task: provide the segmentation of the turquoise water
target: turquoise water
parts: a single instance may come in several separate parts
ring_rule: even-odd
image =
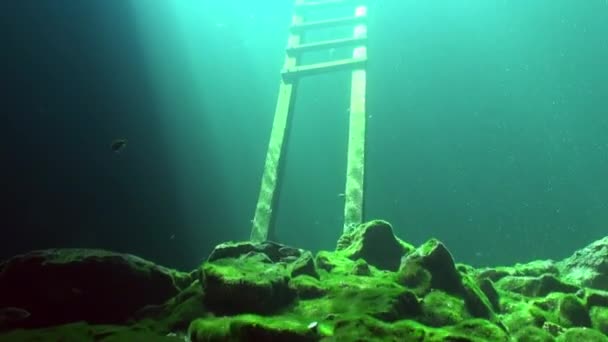
[[[13,240],[2,256],[35,248],[78,246],[106,248],[134,253],[171,266],[193,267],[223,240],[247,240],[256,202],[274,110],[292,10],[292,1],[188,1],[155,3],[135,0],[125,3],[50,1],[1,4],[2,28],[8,60],[1,68],[7,80],[9,122],[3,126],[3,153],[7,156],[5,206]],[[510,263],[536,258],[561,258],[605,234],[608,217],[608,134],[608,4],[604,1],[504,1],[385,1],[371,2],[369,12],[368,122],[365,217],[389,219],[399,237],[418,245],[432,236],[444,241],[458,260],[476,265]],[[277,212],[277,235],[280,241],[309,249],[333,249],[342,229],[350,73],[342,72],[302,79],[289,138],[282,191]],[[349,51],[340,50],[309,56],[309,61],[348,56]],[[120,155],[113,154],[108,146],[116,137],[129,139]],[[310,35],[308,39],[327,39],[351,32],[347,29]]]

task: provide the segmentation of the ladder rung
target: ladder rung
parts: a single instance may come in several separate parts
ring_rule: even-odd
[[[304,2],[296,3],[295,6],[296,10],[301,11],[321,9],[332,7],[336,7],[346,5],[356,4],[361,5],[367,2],[364,0],[326,0],[324,1],[316,1]]]
[[[292,47],[288,47],[285,52],[291,57],[295,56],[302,53],[307,52],[326,49],[343,47],[347,46],[356,45],[364,45],[367,41],[367,37],[360,37],[356,38],[348,38],[332,40],[320,42],[303,44]]]
[[[299,78],[318,74],[343,70],[362,68],[366,66],[367,59],[365,56],[360,58],[354,58],[335,61],[312,64],[311,65],[299,66],[282,71],[282,77],[285,82],[290,83]]]
[[[310,29],[329,28],[327,27],[341,26],[361,23],[366,22],[368,16],[352,16],[354,17],[349,17],[334,19],[316,21],[306,22],[300,24],[292,25],[290,28],[291,31],[295,33]]]

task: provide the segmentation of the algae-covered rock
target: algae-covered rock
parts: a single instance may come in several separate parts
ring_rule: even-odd
[[[474,317],[493,319],[494,315],[490,301],[476,283],[472,273],[465,270],[466,274],[461,274],[457,269],[451,254],[443,244],[437,240],[431,239],[403,258],[397,278],[398,283],[412,289],[418,295],[424,295],[431,290],[440,290],[463,299],[469,313]]]
[[[587,305],[589,307],[595,306],[599,306],[608,307],[608,291],[594,290],[588,290],[587,293],[588,293],[586,297]]]
[[[296,298],[296,292],[288,286],[289,274],[286,265],[279,263],[268,263],[265,256],[261,254],[243,256],[237,259],[229,258],[220,259],[213,262],[207,262],[202,266],[201,279],[205,293],[204,302],[212,311],[223,314],[256,313],[266,314],[275,312],[289,305]]]
[[[462,293],[463,289],[461,278],[459,273],[456,268],[452,255],[442,243],[435,239],[431,239],[403,258],[399,270],[400,273],[407,272],[411,269],[417,270],[422,269],[426,270],[430,276],[430,286],[431,288],[445,291],[449,293]]]
[[[555,340],[553,335],[552,335],[544,329],[531,325],[533,326],[527,326],[521,329],[512,335],[515,341],[522,342],[552,342]]]
[[[591,327],[591,319],[585,305],[574,295],[569,294],[564,296],[559,300],[558,313],[559,311],[558,322],[561,326],[568,327]]]
[[[369,266],[366,261],[362,259],[357,259],[353,268],[352,274],[360,276],[371,276],[372,272]]]
[[[562,269],[570,272],[581,265],[570,260],[556,263],[550,260],[482,269],[455,262],[449,250],[438,240],[432,239],[415,249],[394,236],[390,225],[383,221],[371,221],[341,236],[336,252],[320,251],[316,255],[304,250],[269,241],[261,243],[224,243],[215,248],[206,262],[194,272],[188,273],[173,271],[123,255],[89,259],[81,253],[66,253],[49,262],[37,255],[0,264],[0,289],[16,279],[24,282],[27,277],[19,274],[33,265],[52,267],[56,264],[69,264],[80,259],[99,264],[96,273],[86,273],[87,279],[102,280],[114,287],[123,283],[110,283],[108,279],[135,279],[136,289],[141,290],[144,283],[157,290],[167,283],[170,290],[163,296],[146,297],[140,306],[114,311],[122,327],[79,324],[36,330],[13,330],[0,335],[0,341],[56,340],[95,341],[285,341],[421,341],[428,342],[451,341],[603,341],[608,327],[608,292],[583,286],[583,281],[572,284],[562,278]],[[70,296],[82,296],[83,289],[97,289],[76,276],[56,277],[65,272],[42,278],[42,283],[66,289],[77,281],[84,282],[67,296],[60,292],[61,304],[68,308],[76,307]],[[124,292],[119,291],[83,302],[96,309],[120,301],[131,301],[139,295],[130,288]],[[41,312],[27,312],[28,307],[0,306],[0,328],[13,319],[25,321]],[[45,297],[38,286],[27,288],[30,301]],[[595,283],[600,280],[601,267],[595,267]],[[10,298],[6,293],[0,293],[0,299]],[[119,298],[108,298],[117,292]],[[603,253],[600,247],[595,256]],[[68,283],[57,281],[71,279]]]
[[[451,295],[439,290],[428,292],[421,302],[421,314],[419,318],[419,322],[432,327],[439,327],[453,325],[471,317],[468,313],[463,299]]]
[[[559,275],[559,270],[556,263],[552,260],[537,260],[526,263],[518,263],[513,266],[488,267],[477,270],[477,275],[479,279],[488,279],[495,282],[507,276],[539,277],[546,274],[549,274],[557,276]]]
[[[542,326],[542,329],[552,336],[556,337],[562,335],[566,330],[567,329],[558,324],[549,321],[545,321]]]
[[[345,256],[344,253],[338,252],[321,251],[317,253],[315,259],[315,263],[318,270],[322,270],[326,272],[330,273],[334,275],[349,275],[353,273],[353,269],[356,261]]]
[[[607,335],[608,335],[608,307],[592,307],[589,312],[591,318],[592,326],[595,329]]]
[[[503,305],[505,313],[504,311],[501,321],[506,326],[507,330],[513,334],[515,334],[531,326],[541,328],[545,322],[549,319],[551,314],[532,304],[524,301],[509,301],[508,299],[506,305]]]
[[[50,249],[30,252],[10,258],[0,264],[0,308],[13,307],[25,309],[30,314],[27,319],[17,322],[15,327],[42,327],[84,320],[93,323],[123,323],[141,307],[151,304],[161,304],[189,285],[192,281],[189,274],[169,269],[132,255],[92,249]]]
[[[468,341],[472,342],[483,341],[509,341],[507,334],[498,327],[484,320],[467,320],[453,326],[442,328],[434,328],[426,326],[411,320],[404,320],[388,324],[384,322],[370,318],[364,317],[356,319],[344,319],[336,322],[333,337],[321,340],[324,341],[418,341],[431,342],[454,341]]]
[[[396,276],[396,282],[410,289],[419,296],[423,296],[427,294],[431,289],[431,273],[423,267],[420,263],[416,263],[412,262],[405,267],[401,267],[401,268]]]
[[[576,293],[579,289],[579,287],[566,283],[557,278],[553,275],[545,274],[539,277],[521,276],[507,276],[496,282],[496,286],[503,291],[508,291],[518,293],[530,297],[541,297],[553,292]]]
[[[293,278],[289,282],[289,287],[294,290],[299,298],[303,299],[307,299],[318,298],[324,296],[327,292],[319,280],[310,276],[305,275],[301,275]]]
[[[291,277],[295,277],[299,275],[307,275],[316,278],[320,277],[317,272],[315,263],[314,258],[311,252],[306,251],[297,258],[294,262],[290,264],[290,273]]]
[[[383,270],[388,270],[395,271],[399,268],[401,257],[411,251],[413,247],[398,239],[393,233],[392,227],[388,222],[380,220],[375,220],[360,225],[344,233],[338,241],[336,250],[342,252],[348,257],[354,260],[361,258],[371,265]]]
[[[608,338],[597,330],[586,328],[572,328],[565,331],[566,332],[557,337],[556,342],[607,342]]]
[[[512,275],[523,276],[539,277],[546,274],[556,275],[555,276],[559,275],[559,270],[555,261],[551,260],[536,260],[526,263],[519,263],[515,264],[512,268],[513,270]]]
[[[493,321],[495,320],[494,313],[490,301],[471,276],[467,275],[462,275],[462,296],[464,299],[468,312],[474,317],[487,319]]]
[[[489,301],[492,306],[492,309],[496,312],[501,312],[500,300],[500,296],[498,292],[494,286],[492,281],[489,279],[481,279],[479,282],[479,287],[481,291],[485,294]]]
[[[372,341],[376,342],[385,341],[429,341],[427,342],[441,341],[441,335],[434,338],[432,330],[418,323],[408,320],[401,321],[390,324],[365,316],[355,317],[341,319],[336,322],[332,337],[323,339],[322,342],[359,341]]]
[[[346,278],[338,283],[338,287],[333,287],[327,295],[331,298],[331,312],[342,315],[368,315],[386,321],[395,321],[401,319],[412,318],[419,314],[421,310],[418,298],[414,293],[409,290],[388,281],[377,281],[372,278],[365,280],[354,279],[352,278]]]
[[[577,251],[570,257],[559,262],[557,266],[564,281],[569,282],[576,285],[581,286],[604,290],[608,290],[608,236],[590,244],[582,249]]]
[[[509,267],[496,267],[494,268],[484,268],[477,271],[477,275],[478,279],[488,279],[492,281],[492,282],[496,282],[501,279],[514,273],[513,269]]]
[[[297,248],[270,241],[266,241],[259,243],[246,241],[244,242],[229,242],[223,243],[215,247],[206,261],[211,262],[225,258],[238,258],[250,254],[265,254],[273,263],[284,261],[292,261],[300,257],[305,251]]]
[[[311,322],[303,322],[297,319],[286,316],[269,317],[265,317],[254,315],[239,315],[232,317],[226,317],[199,319],[192,322],[188,330],[190,341],[195,342],[252,341],[264,341],[307,342],[317,341],[321,338],[322,329],[317,329],[316,325],[311,326]]]
[[[81,321],[81,322],[72,323],[44,328],[32,329],[19,329],[4,334],[0,334],[0,342],[59,341],[88,341],[111,342],[138,341],[155,342],[184,342],[184,337],[177,334],[159,334],[146,328],[137,325],[129,326],[97,325],[91,325]]]
[[[338,262],[337,258],[334,257],[334,253],[327,251],[321,251],[316,255],[315,260],[315,262],[318,268],[323,270],[327,272],[332,272],[338,266]]]
[[[204,306],[202,287],[198,280],[191,284],[191,286],[161,305],[149,305],[142,308],[132,317],[142,325],[148,326],[150,330],[164,334],[177,331],[185,331],[194,319],[207,316],[209,313]]]
[[[506,342],[510,340],[508,334],[500,327],[487,320],[479,319],[470,319],[461,322],[449,328],[450,331],[459,335],[468,337],[473,341],[477,340],[484,341],[494,341],[498,342],[502,341]]]

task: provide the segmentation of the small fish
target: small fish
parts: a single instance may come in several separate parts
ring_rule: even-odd
[[[24,309],[15,307],[4,307],[0,309],[0,323],[13,323],[21,321],[28,318],[31,313]]]
[[[116,153],[120,153],[125,147],[127,144],[127,139],[121,138],[117,138],[119,139],[114,139],[111,144],[111,150]]]

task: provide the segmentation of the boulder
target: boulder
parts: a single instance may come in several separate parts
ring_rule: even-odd
[[[565,327],[591,327],[591,318],[587,309],[580,299],[570,293],[560,298],[558,306],[558,325]]]
[[[502,290],[521,294],[528,297],[541,297],[553,292],[572,293],[576,293],[579,289],[578,287],[564,282],[552,275],[546,274],[539,277],[521,276],[508,276],[501,279],[495,283],[497,287]]]
[[[608,236],[590,244],[582,249],[577,251],[570,257],[558,262],[557,267],[562,275],[562,279],[575,285],[593,288],[603,290],[608,290]]]
[[[146,305],[161,304],[177,294],[193,281],[189,274],[169,269],[132,255],[93,249],[49,249],[34,251],[13,257],[0,264],[0,308],[11,307],[23,309],[30,315],[17,323],[19,327],[41,327],[85,320],[92,323],[123,323],[140,308]]]
[[[246,241],[244,242],[229,242],[223,243],[215,247],[206,261],[212,262],[224,258],[237,258],[249,254],[261,253],[266,255],[272,262],[290,262],[300,257],[304,252],[304,250],[271,241],[266,241],[259,243]]]
[[[295,277],[299,275],[307,275],[318,279],[319,277],[317,272],[315,263],[314,258],[311,252],[307,251],[299,255],[301,256],[291,263],[290,267],[291,271],[290,273],[291,277]]]
[[[244,313],[271,314],[276,312],[290,304],[296,297],[296,291],[289,287],[289,271],[287,265],[280,263],[268,263],[268,257],[263,253],[247,254],[238,258],[224,258],[211,262],[207,262],[203,265],[200,273],[204,291],[204,304],[216,314],[229,315]]]
[[[435,239],[431,239],[403,258],[397,278],[398,283],[412,289],[417,294],[422,296],[433,290],[440,290],[456,297],[462,298],[469,314],[473,317],[479,317],[494,320],[494,314],[491,303],[485,293],[481,290],[472,276],[466,273],[462,274],[458,271],[451,254],[441,242]]]
[[[371,265],[379,269],[393,271],[397,271],[399,267],[401,258],[414,248],[399,239],[393,234],[392,226],[388,222],[381,220],[374,220],[360,225],[346,232],[339,238],[336,250],[344,252],[346,256],[353,260],[361,258]]]
[[[452,255],[442,243],[435,239],[431,239],[403,258],[398,272],[402,274],[407,274],[412,270],[425,270],[420,273],[429,274],[430,278],[429,289],[439,289],[451,294],[460,294],[464,291],[460,275],[456,268]]]

